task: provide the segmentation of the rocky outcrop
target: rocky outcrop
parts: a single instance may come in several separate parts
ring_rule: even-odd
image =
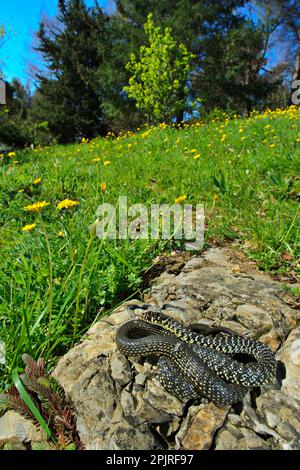
[[[270,384],[248,394],[240,406],[228,407],[218,407],[204,398],[191,403],[182,402],[164,390],[155,376],[156,364],[149,358],[126,358],[116,349],[115,334],[118,327],[124,322],[134,318],[134,313],[127,309],[128,305],[140,303],[134,300],[123,305],[112,314],[92,326],[81,342],[60,359],[54,374],[75,406],[80,437],[87,449],[186,449],[193,450],[216,449],[300,449],[300,330],[300,311],[296,308],[286,292],[282,291],[281,284],[254,269],[251,264],[232,257],[232,251],[224,248],[214,248],[183,263],[179,272],[166,271],[155,279],[144,301],[158,307],[167,304],[165,313],[177,319],[187,326],[198,324],[226,327],[240,334],[258,339],[268,345],[274,351],[279,362],[277,378]]]

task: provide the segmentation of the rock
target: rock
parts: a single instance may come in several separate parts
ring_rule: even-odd
[[[292,396],[300,402],[300,327],[294,329],[287,339],[283,347],[277,355],[277,359],[282,361],[284,363],[286,371],[286,377],[283,381],[282,385],[282,389],[287,395]]]
[[[129,363],[123,355],[118,351],[117,352],[113,354],[110,360],[111,372],[111,374],[112,378],[122,386],[128,384],[131,378],[131,369]]]
[[[300,329],[299,325],[300,311],[282,293],[281,284],[253,268],[253,264],[240,261],[236,253],[227,248],[217,247],[188,259],[182,268],[182,258],[172,274],[165,272],[153,281],[143,300],[155,308],[165,306],[165,313],[181,322],[188,327],[194,325],[225,327],[243,336],[258,339],[266,344],[277,354],[277,359],[285,366],[285,375],[281,365],[281,376],[260,388],[247,394],[241,407],[218,408],[203,397],[193,403],[182,402],[163,388],[156,377],[156,362],[148,358],[127,358],[117,350],[115,339],[116,332],[120,325],[136,316],[135,312],[126,308],[131,305],[144,305],[141,301],[135,300],[125,303],[110,315],[95,323],[77,345],[61,358],[53,373],[73,403],[76,411],[78,429],[82,441],[87,449],[127,450],[168,448],[177,450],[226,449],[300,449]],[[11,425],[6,433],[0,419],[1,444],[15,439]],[[23,449],[30,440],[29,431],[16,440]]]
[[[190,425],[182,441],[182,450],[207,450],[211,447],[215,431],[223,425],[229,409],[229,407],[219,408],[212,403],[203,406],[192,420]]]
[[[30,449],[32,445],[38,442],[45,442],[46,438],[45,434],[40,430],[30,421],[21,416],[17,413],[13,411],[8,411],[5,415],[0,418],[0,449],[5,445],[9,445],[11,450],[23,450]]]
[[[236,315],[239,322],[247,328],[251,330],[255,329],[257,331],[261,332],[265,332],[271,329],[273,325],[271,318],[266,311],[260,308],[255,305],[248,304],[244,304],[237,307],[236,311]]]

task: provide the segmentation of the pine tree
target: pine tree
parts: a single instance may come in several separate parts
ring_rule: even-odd
[[[37,33],[38,43],[37,50],[41,55],[47,67],[46,73],[44,69],[37,73],[39,88],[32,114],[36,119],[48,121],[51,130],[60,142],[71,142],[84,136],[89,138],[106,133],[108,128],[106,118],[102,108],[105,92],[100,86],[97,78],[97,74],[105,62],[109,34],[107,17],[98,5],[92,8],[87,8],[83,0],[59,0],[59,12],[55,22],[43,20]]]

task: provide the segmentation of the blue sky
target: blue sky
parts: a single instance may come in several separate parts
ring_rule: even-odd
[[[32,50],[33,40],[33,34],[38,28],[39,23],[43,15],[55,16],[57,9],[57,0],[0,0],[1,5],[0,16],[0,24],[4,24],[8,34],[7,35],[8,39],[1,50],[0,57],[4,62],[4,78],[9,81],[15,77],[19,77],[25,84],[28,79],[28,64],[34,61],[34,54]],[[110,8],[113,2],[109,0],[100,0],[99,4],[106,8]],[[94,4],[94,0],[85,0],[86,4],[90,6]]]

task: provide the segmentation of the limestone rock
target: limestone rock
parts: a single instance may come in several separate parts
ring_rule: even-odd
[[[30,421],[21,416],[17,413],[13,411],[8,411],[5,415],[0,418],[0,449],[5,445],[9,445],[12,450],[25,450],[29,448],[34,444],[38,442],[46,441],[46,437],[42,431],[40,430]]]

